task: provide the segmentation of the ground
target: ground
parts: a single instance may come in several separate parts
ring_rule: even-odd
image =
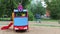
[[[30,21],[29,24],[29,32],[15,32],[12,27],[10,29],[6,30],[0,30],[0,34],[60,34],[60,24],[59,24],[56,22],[48,22],[50,21],[44,22],[46,21],[39,23],[34,22],[36,21]],[[5,25],[6,25],[11,21],[0,21],[0,28]],[[52,26],[51,27],[51,25],[52,25]]]

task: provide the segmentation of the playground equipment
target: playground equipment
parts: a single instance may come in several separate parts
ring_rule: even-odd
[[[8,26],[1,27],[3,28],[0,29],[4,30],[9,29],[9,26],[10,28],[12,24],[13,25],[13,29],[16,30],[28,30],[28,14],[27,10],[20,11],[16,10],[14,10],[13,14],[12,12],[12,16],[13,22],[12,20]]]
[[[28,15],[27,12],[28,14],[27,10],[23,10],[22,12],[17,11],[19,10],[14,10],[14,16],[15,14],[14,21],[14,30],[27,30],[28,28]]]

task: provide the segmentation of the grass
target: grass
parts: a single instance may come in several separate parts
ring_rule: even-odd
[[[60,27],[60,26],[53,25],[43,24],[34,24],[30,26],[40,26],[51,27]]]
[[[59,20],[47,19],[41,19],[41,21],[48,21],[53,22],[57,22]],[[12,19],[10,18],[0,18],[0,21],[10,21]],[[35,19],[34,21],[36,21]]]
[[[57,22],[59,20],[49,19],[41,19],[41,21],[46,21]]]
[[[7,21],[12,19],[10,18],[0,18],[0,21],[6,21],[7,19]]]
[[[60,26],[49,24],[34,24],[30,26],[41,26],[52,27],[60,27]],[[41,21],[45,21],[48,22],[46,21],[53,22],[57,22],[58,24],[58,20],[50,19],[41,19]]]

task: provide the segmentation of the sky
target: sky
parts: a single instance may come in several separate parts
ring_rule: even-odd
[[[37,2],[41,1],[43,7],[46,8],[47,6],[43,0],[32,0],[31,4],[32,3],[33,4],[37,4]]]

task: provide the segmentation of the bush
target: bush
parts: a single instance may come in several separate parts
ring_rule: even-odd
[[[30,10],[28,13],[28,19],[29,21],[33,21],[34,20],[34,16],[32,12]]]
[[[60,0],[53,0],[50,2],[47,0],[46,0],[47,8],[48,11],[49,9],[50,13],[50,17],[53,19],[60,19]]]

